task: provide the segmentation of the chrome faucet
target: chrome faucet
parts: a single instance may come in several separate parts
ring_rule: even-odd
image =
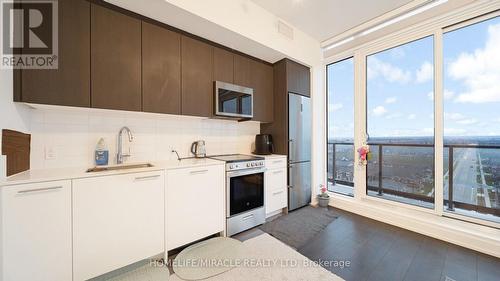
[[[122,139],[122,135],[124,131],[126,131],[128,135],[128,138],[129,142],[132,142],[134,137],[133,136],[131,130],[127,127],[125,126],[121,128],[118,135],[118,145],[117,160],[117,164],[123,164],[124,160],[124,158],[132,156],[130,154],[130,148],[128,154],[123,154]]]

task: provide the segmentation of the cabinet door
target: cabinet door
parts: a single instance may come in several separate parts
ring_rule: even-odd
[[[261,62],[254,61],[253,64],[254,80],[254,116],[253,120],[269,123],[273,121],[274,113],[273,109],[274,99],[273,74],[273,70],[272,66],[265,64]]]
[[[71,249],[72,245],[71,236],[71,181],[58,181],[7,187],[2,187],[1,192],[2,197],[1,204],[3,234],[2,239],[2,253],[3,267],[1,281],[17,281],[21,280],[38,281],[67,281],[72,279]]]
[[[225,208],[224,204],[225,200],[225,186],[224,182],[225,170],[223,165],[184,169],[168,170],[166,173],[166,196],[167,250],[171,250],[211,235],[224,231],[225,214],[224,212]]]
[[[212,46],[197,40],[185,36],[181,36],[182,60],[182,115],[189,115],[207,117],[213,116],[213,105],[212,101],[213,91],[213,50]]]
[[[221,81],[229,83],[233,83],[234,80],[233,53],[227,51],[220,48],[214,47],[213,51],[214,53],[214,80]]]
[[[255,87],[254,83],[253,64],[253,60],[249,58],[245,57],[241,55],[235,54],[234,57],[234,84],[248,87],[253,88]]]
[[[310,70],[308,67],[304,66],[292,61],[287,60],[286,64],[287,70],[287,83],[288,91],[298,94],[304,95],[310,97]]]
[[[59,16],[58,21],[59,46],[58,51],[58,69],[50,70],[21,70],[22,74],[20,89],[15,89],[22,91],[21,96],[19,101],[33,103],[85,107],[90,107],[90,2],[82,0],[74,1],[58,1]]]
[[[73,180],[73,187],[73,281],[86,280],[164,252],[164,178],[163,171],[138,173]]]
[[[143,93],[142,97],[143,101],[143,111],[156,113],[181,114],[181,90],[180,85],[181,77],[180,36],[179,34],[158,26],[142,21],[142,54],[143,74],[142,78],[143,84]]]
[[[266,197],[265,204],[266,214],[270,214],[279,210],[287,206],[287,177],[286,168],[280,168],[276,169],[271,169],[265,172],[265,193]]]
[[[91,4],[91,97],[92,107],[99,108],[122,110],[142,111],[141,84],[141,21],[123,14],[95,4]]]

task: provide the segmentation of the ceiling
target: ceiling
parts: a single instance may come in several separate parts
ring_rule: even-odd
[[[265,9],[291,24],[295,27],[321,42],[340,34],[350,29],[406,4],[413,0],[378,0],[374,1],[360,0],[251,0]]]

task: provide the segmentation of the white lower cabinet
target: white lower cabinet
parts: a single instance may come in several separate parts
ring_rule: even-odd
[[[72,279],[71,226],[71,181],[57,181],[40,183],[1,187],[1,214],[2,230],[1,239],[2,269],[0,279],[4,281],[67,281]]]
[[[265,174],[265,202],[266,216],[268,217],[278,213],[284,208],[286,208],[288,203],[287,176],[286,157],[281,158],[266,159],[266,166],[268,169]]]
[[[89,279],[144,259],[160,254],[165,251],[164,242],[164,170],[155,172],[135,173],[121,175],[107,176],[73,180],[73,281],[80,281]]]
[[[196,168],[175,169],[166,171],[166,231],[167,233],[166,238],[167,250],[171,250],[211,235],[224,231],[225,219],[225,169],[224,165],[215,165]]]

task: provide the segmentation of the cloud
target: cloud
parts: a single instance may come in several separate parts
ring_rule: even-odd
[[[426,60],[416,72],[416,82],[419,83],[424,83],[433,79],[434,69],[433,64],[427,61]]]
[[[379,117],[384,115],[388,112],[387,111],[383,106],[378,106],[374,108],[372,112],[373,112],[374,115]]]
[[[408,114],[408,119],[411,120],[417,119],[416,118],[416,114],[410,114],[409,116]]]
[[[329,104],[329,109],[328,107],[329,112],[335,112],[341,110],[343,108],[343,104],[341,103],[336,103],[332,104]]]
[[[395,113],[388,115],[384,118],[389,119],[394,119],[399,118],[403,115],[400,113]]]
[[[443,95],[444,100],[451,100],[455,95],[455,93],[449,90],[445,89]],[[434,99],[434,92],[432,91],[427,94],[429,100],[433,101]]]
[[[397,82],[403,84],[408,83],[411,79],[411,72],[402,70],[401,68],[392,65],[392,64],[384,62],[375,57],[369,57],[367,71],[368,79],[372,79],[376,78],[380,76],[389,82]]]
[[[466,133],[468,131],[464,129],[452,128],[444,128],[444,134],[449,136],[450,135],[462,135]]]
[[[448,75],[453,79],[461,81],[464,85],[466,90],[458,95],[455,101],[461,103],[475,103],[500,102],[500,77],[500,44],[500,24],[497,24],[488,26],[488,35],[485,46],[470,53],[462,53],[453,61],[449,65]]]
[[[459,113],[449,113],[445,112],[444,115],[445,120],[459,121],[460,120],[466,119],[467,118],[463,115]]]
[[[385,103],[388,104],[392,104],[396,102],[397,100],[397,98],[395,97],[390,97],[386,99],[385,98]]]
[[[457,121],[455,122],[462,125],[470,125],[477,124],[478,122],[478,120],[473,118],[469,118],[471,119],[465,119]]]
[[[449,113],[445,112],[444,115],[445,120],[452,121],[453,121],[458,124],[463,125],[472,125],[480,123],[478,122],[480,121],[474,118],[469,118],[466,116],[462,114],[458,113]]]

